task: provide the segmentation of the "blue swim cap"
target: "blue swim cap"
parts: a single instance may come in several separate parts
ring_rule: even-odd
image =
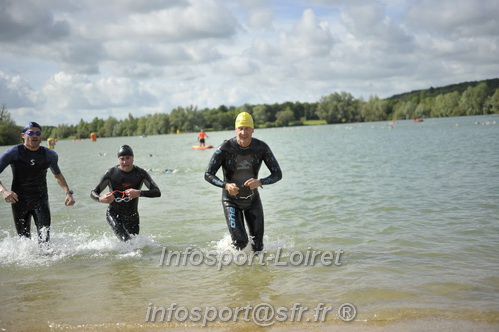
[[[37,128],[41,130],[42,130],[41,126],[36,122],[27,122],[23,128],[22,131],[23,133],[32,128]]]

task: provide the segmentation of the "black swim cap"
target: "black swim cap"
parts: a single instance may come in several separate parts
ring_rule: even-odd
[[[37,128],[41,130],[42,130],[41,126],[38,123],[34,122],[27,122],[23,128],[22,131],[23,133],[27,131],[32,128]]]
[[[118,151],[118,157],[125,156],[134,156],[134,155],[133,151],[131,147],[127,145],[122,145]]]

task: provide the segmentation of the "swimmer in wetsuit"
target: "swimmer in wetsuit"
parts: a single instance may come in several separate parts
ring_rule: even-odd
[[[279,165],[268,145],[262,141],[252,137],[254,130],[253,120],[250,114],[246,112],[242,112],[237,116],[235,125],[236,137],[226,141],[216,149],[205,172],[205,180],[218,187],[223,188],[222,197],[222,203],[226,220],[231,237],[233,246],[240,250],[244,249],[249,242],[244,223],[244,218],[253,241],[252,246],[253,251],[257,252],[263,250],[264,216],[262,204],[257,188],[263,185],[273,184],[282,178],[282,173]],[[268,177],[258,180],[258,174],[263,161],[271,173]],[[221,166],[223,170],[224,180],[219,179],[216,174]]]
[[[66,192],[65,203],[66,207],[76,204],[71,191],[58,165],[58,156],[56,152],[40,145],[42,140],[41,126],[35,122],[28,122],[22,130],[22,136],[24,143],[13,147],[6,151],[0,158],[0,174],[9,165],[11,165],[13,176],[11,191],[7,190],[0,181],[0,192],[4,200],[12,205],[12,210],[17,233],[22,237],[31,238],[31,218],[33,217],[37,230],[39,243],[44,243],[50,240],[51,217],[48,199],[48,192],[46,178],[47,172],[49,168],[54,175],[59,185]]]
[[[98,184],[91,192],[91,197],[96,201],[109,204],[106,214],[107,220],[117,237],[123,241],[128,241],[132,235],[139,235],[139,224],[138,201],[138,197],[161,197],[160,190],[151,177],[144,169],[133,165],[134,157],[133,151],[129,145],[123,145],[118,152],[118,157],[119,165],[110,168],[103,176]],[[107,187],[112,191],[101,196],[102,191]],[[140,190],[144,183],[149,190]]]

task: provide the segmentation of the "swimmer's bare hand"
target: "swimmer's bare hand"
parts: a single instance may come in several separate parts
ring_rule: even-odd
[[[72,195],[71,194],[67,194],[66,197],[65,202],[65,206],[73,206],[75,203],[75,201]]]
[[[125,194],[132,199],[134,199],[140,197],[140,195],[141,191],[136,189],[129,189],[125,191]]]
[[[227,183],[225,187],[225,188],[229,193],[229,194],[234,196],[238,194],[239,193],[239,189],[237,185],[234,183]]]
[[[262,184],[260,180],[253,178],[249,179],[243,184],[248,187],[253,190],[257,188],[262,186]]]
[[[4,200],[8,203],[13,204],[17,202],[18,202],[19,199],[16,193],[12,191],[6,190],[5,189],[2,193],[2,196]]]
[[[110,192],[103,195],[104,196],[99,197],[99,202],[105,203],[108,204],[112,203],[114,201],[114,197],[113,193]]]

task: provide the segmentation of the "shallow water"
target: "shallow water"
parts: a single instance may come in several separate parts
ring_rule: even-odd
[[[403,120],[392,126],[380,122],[359,124],[269,129],[257,129],[254,135],[270,145],[283,170],[283,180],[261,190],[266,218],[265,253],[253,258],[248,250],[238,254],[231,249],[220,201],[220,190],[203,181],[203,173],[213,150],[192,150],[197,134],[101,139],[96,142],[59,142],[56,147],[60,167],[75,193],[77,204],[73,207],[63,207],[64,195],[50,173],[48,177],[52,222],[52,240],[49,248],[40,248],[35,240],[19,239],[15,233],[9,206],[0,201],[0,327],[9,330],[145,330],[202,328],[202,321],[183,317],[184,310],[213,308],[228,314],[237,307],[253,313],[261,303],[286,309],[287,319],[275,320],[274,327],[321,329],[322,325],[314,321],[314,310],[320,304],[333,308],[321,324],[347,328],[398,324],[407,320],[465,320],[469,324],[499,325],[499,125],[497,116],[426,119],[422,124]],[[141,234],[128,244],[119,242],[105,221],[105,206],[90,199],[89,194],[107,168],[116,164],[115,152],[121,144],[130,144],[135,150],[135,164],[149,170],[162,191],[162,198],[140,200]],[[252,331],[259,326],[242,312],[237,320],[218,317],[207,326]],[[338,309],[345,303],[353,304],[357,310],[353,323],[342,322]],[[233,136],[233,131],[209,133],[208,144],[216,145]],[[316,259],[315,265],[307,264],[313,254],[330,254],[329,266]],[[187,262],[165,264],[166,254],[175,252]],[[202,261],[210,257],[233,259],[237,256],[245,263]],[[291,316],[293,307],[308,308],[301,319]],[[3,183],[11,183],[11,172],[8,168],[0,176]],[[161,319],[161,311],[174,305],[171,318]],[[263,165],[260,177],[269,174]],[[9,147],[0,147],[2,153]]]

